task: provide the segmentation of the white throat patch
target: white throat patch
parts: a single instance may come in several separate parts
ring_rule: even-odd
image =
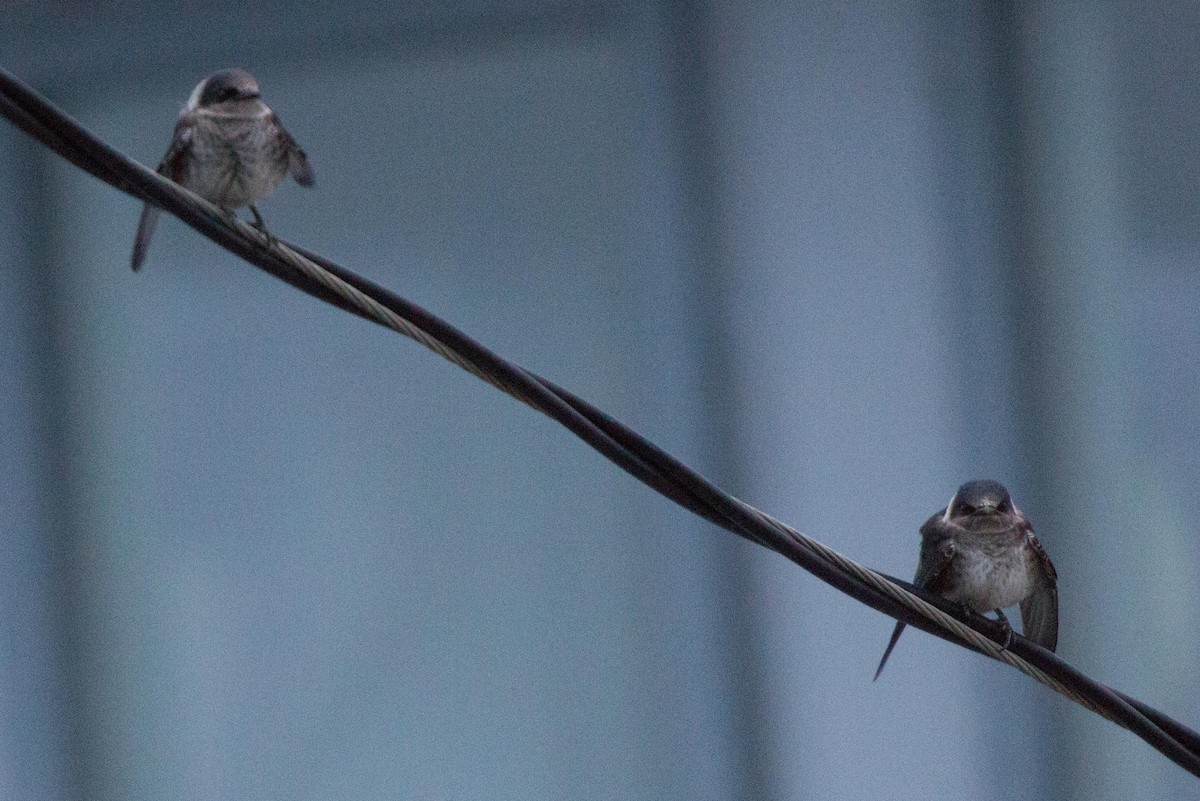
[[[946,507],[946,509],[942,519],[944,524],[948,524],[951,519],[951,511],[957,498],[957,491],[952,497]]]

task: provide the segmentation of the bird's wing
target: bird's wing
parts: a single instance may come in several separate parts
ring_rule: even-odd
[[[1032,594],[1020,604],[1024,636],[1052,652],[1056,650],[1058,631],[1058,607],[1057,574],[1053,564],[1030,527],[1027,532],[1027,540],[1032,550],[1035,562],[1035,585]]]
[[[919,563],[914,580],[916,586],[923,589],[938,590],[944,579],[946,570],[955,555],[956,549],[952,533],[947,524],[943,522],[943,514],[935,514],[920,529],[922,540]]]
[[[919,563],[913,584],[922,589],[936,588],[946,568],[952,560],[955,552],[955,545],[950,533],[942,521],[943,512],[932,516],[921,528],[922,543]],[[876,671],[875,680],[879,677],[893,649],[906,626],[903,621],[898,621]]]
[[[156,169],[159,174],[178,182],[181,176],[183,160],[191,146],[193,126],[190,117],[183,115],[177,122],[170,146]],[[135,238],[131,259],[131,266],[135,272],[139,270],[147,254],[149,243],[157,223],[159,212],[159,208],[147,203],[143,209]]]
[[[281,125],[277,116],[272,111],[271,120],[274,124],[281,142],[288,158],[288,168],[290,176],[299,184],[306,187],[314,186],[315,178],[314,172],[305,153]]]

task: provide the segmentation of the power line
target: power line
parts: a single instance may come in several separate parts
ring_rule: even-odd
[[[1096,682],[1050,652],[1017,635],[1005,649],[992,639],[996,624],[980,615],[968,615],[945,599],[917,590],[908,582],[868,569],[728,494],[643,437],[569,391],[501,357],[431,313],[380,286],[308,250],[271,238],[111,148],[10,74],[0,68],[0,114],[65,159],[125,193],[166,210],[242,259],[316,298],[406,336],[559,423],[622,469],[679,505],[725,529],[779,553],[837,589],[871,607],[946,640],[1002,661],[1094,712],[1126,728],[1189,772],[1200,777],[1200,734],[1148,705]]]

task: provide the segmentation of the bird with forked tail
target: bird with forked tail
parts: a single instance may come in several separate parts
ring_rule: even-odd
[[[265,198],[290,174],[302,186],[313,186],[314,175],[305,153],[283,128],[274,112],[262,102],[258,84],[250,74],[240,69],[228,69],[213,74],[198,84],[180,113],[169,148],[157,168],[157,172],[194,192],[230,213],[247,205],[255,218],[255,226],[268,235],[254,203]],[[132,269],[137,272],[144,261],[159,214],[158,208],[146,203],[139,222],[131,259]]]
[[[1052,652],[1056,650],[1058,630],[1057,572],[1025,516],[1015,507],[1004,485],[992,480],[976,480],[961,485],[946,507],[928,519],[920,529],[921,549],[914,585],[959,603],[979,614],[995,610],[1000,624],[1012,635],[1002,609],[1019,603],[1024,636]],[[906,624],[898,621],[874,677],[879,677]]]

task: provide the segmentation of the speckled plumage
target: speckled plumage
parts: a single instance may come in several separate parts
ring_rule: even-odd
[[[1031,532],[1016,527],[992,531],[980,532],[962,531],[955,538],[955,556],[946,567],[942,579],[938,584],[945,597],[965,604],[980,613],[1011,606],[1023,600],[1033,591],[1034,553],[1028,542]]]
[[[243,116],[194,113],[188,117],[190,143],[189,156],[180,165],[178,182],[217,205],[230,210],[255,203],[266,197],[281,183],[288,173],[288,148],[281,129],[268,109],[264,108],[256,115]]]

